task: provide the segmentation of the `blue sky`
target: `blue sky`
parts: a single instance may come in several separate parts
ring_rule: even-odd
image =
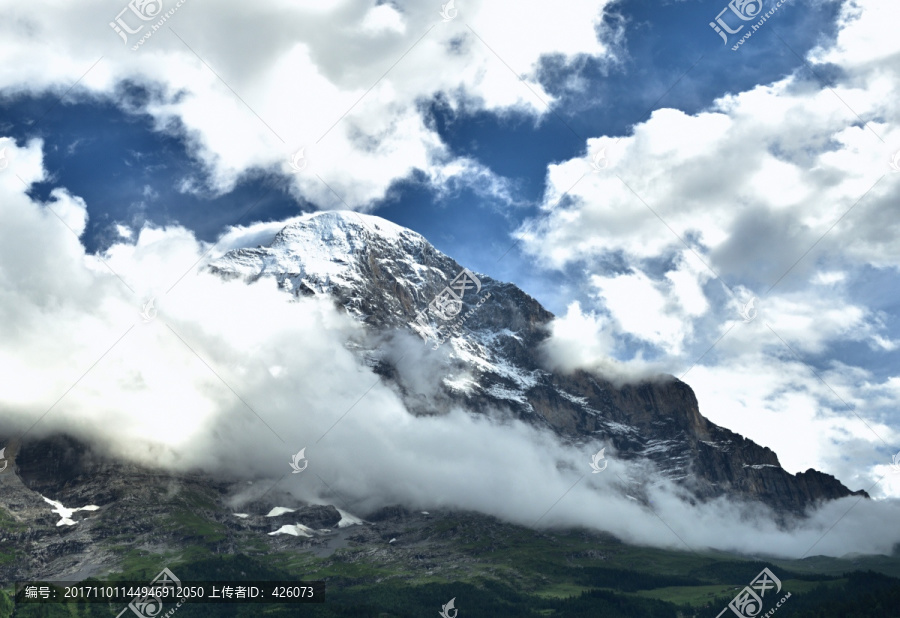
[[[514,184],[518,209],[463,189],[445,197],[437,196],[415,176],[397,180],[387,199],[375,200],[369,207],[374,213],[421,233],[441,250],[483,272],[511,280],[522,280],[533,267],[516,250],[497,261],[513,244],[518,223],[535,214],[543,192],[546,165],[582,154],[587,136],[628,134],[632,126],[662,106],[694,113],[708,107],[715,98],[772,81],[802,68],[802,62],[771,32],[763,32],[738,56],[724,45],[708,25],[708,14],[719,5],[714,2],[672,2],[652,7],[640,2],[622,2],[611,5],[606,22],[625,29],[614,59],[583,56],[568,60],[555,56],[543,56],[536,71],[541,84],[557,99],[539,120],[533,114],[515,111],[502,115],[475,109],[453,111],[441,95],[421,103],[422,112],[454,155],[471,157]],[[113,224],[182,224],[207,241],[214,241],[228,226],[253,221],[277,221],[302,211],[342,207],[336,200],[323,203],[299,201],[287,192],[285,179],[278,174],[254,174],[223,195],[200,196],[177,190],[179,182],[189,173],[202,179],[205,171],[190,154],[180,131],[158,131],[141,108],[151,97],[147,87],[125,82],[106,98],[85,100],[76,92],[63,99],[47,92],[7,97],[0,108],[0,128],[20,142],[37,136],[45,140],[46,166],[53,179],[35,186],[33,195],[44,199],[53,186],[64,185],[89,203],[90,223],[83,240],[90,251],[104,249],[117,239]],[[785,9],[773,24],[795,52],[803,56],[813,45],[833,37],[838,3],[811,4],[798,3]],[[566,304],[550,289],[548,295],[535,292],[544,303],[559,312]],[[579,88],[566,87],[569,80],[580,80]]]
[[[468,268],[516,283],[560,317],[555,334],[558,367],[640,374],[654,369],[681,375],[697,392],[706,416],[776,450],[789,471],[822,468],[854,487],[898,496],[900,479],[884,476],[900,444],[900,324],[898,318],[897,174],[887,165],[900,146],[897,112],[888,105],[900,91],[897,47],[882,30],[897,11],[866,2],[788,0],[735,52],[709,26],[728,2],[574,2],[564,8],[528,3],[458,3],[456,18],[443,23],[436,7],[345,0],[329,8],[303,2],[281,15],[274,2],[251,8],[228,2],[215,9],[190,0],[172,14],[167,25],[134,52],[108,27],[118,8],[91,1],[81,11],[14,8],[2,27],[9,43],[0,73],[0,133],[14,154],[38,137],[43,173],[25,191],[34,202],[49,202],[60,188],[82,200],[89,219],[80,240],[86,252],[110,256],[116,247],[138,243],[142,230],[177,225],[201,242],[213,243],[233,226],[284,220],[301,212],[346,207],[375,214],[413,229]],[[311,167],[297,174],[285,164],[303,146]],[[756,296],[760,319],[743,323],[739,308]],[[594,171],[589,162],[604,147],[610,166]],[[771,11],[776,0],[761,0],[745,10]],[[729,24],[751,26],[728,13]]]

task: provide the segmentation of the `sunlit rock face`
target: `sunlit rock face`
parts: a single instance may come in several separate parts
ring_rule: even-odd
[[[538,353],[553,315],[515,285],[494,280],[488,275],[463,271],[465,266],[438,251],[419,234],[375,216],[344,211],[311,213],[281,230],[268,245],[231,251],[210,266],[219,275],[251,281],[272,276],[288,294],[327,296],[369,327],[377,344],[397,330],[418,334],[424,346],[444,348],[446,369],[439,397],[422,395],[396,368],[376,343],[360,349],[386,379],[396,381],[408,409],[415,414],[443,414],[453,405],[462,405],[474,414],[497,412],[544,427],[570,440],[612,445],[616,458],[652,461],[656,473],[686,486],[700,500],[724,495],[761,501],[785,513],[800,513],[821,501],[854,494],[833,477],[811,470],[794,476],[781,468],[776,453],[705,419],[692,388],[674,377],[662,375],[636,383],[623,384],[581,370],[569,375],[547,370]],[[449,301],[435,306],[434,299]]]

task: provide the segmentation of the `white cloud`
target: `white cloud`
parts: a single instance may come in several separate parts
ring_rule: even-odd
[[[890,22],[896,18],[896,9],[890,5],[873,1],[865,1],[843,2],[839,20],[841,25],[836,42],[828,47],[821,47],[811,53],[811,58],[820,63],[836,63],[858,72],[872,71],[882,75],[897,77],[900,72],[896,63],[890,62],[896,58],[898,48],[895,34]]]
[[[848,273],[839,271],[823,271],[817,273],[812,280],[813,283],[820,285],[832,285],[841,282],[846,281]]]
[[[444,417],[412,418],[394,393],[345,346],[363,335],[359,325],[315,299],[291,302],[269,282],[226,282],[193,269],[207,248],[181,227],[136,230],[137,242],[114,244],[103,258],[86,255],[78,239],[88,218],[84,202],[59,187],[45,206],[28,199],[24,187],[45,178],[39,141],[18,147],[7,140],[11,165],[0,174],[0,370],[7,380],[0,397],[5,432],[26,427],[46,413],[34,433],[68,430],[125,457],[168,468],[191,467],[272,479],[284,473],[289,456],[307,444],[310,464],[346,496],[367,497],[370,508],[388,502],[472,508],[530,524],[571,487],[590,455],[519,423],[499,426],[456,410]],[[0,24],[3,94],[51,90],[61,96],[76,81],[92,95],[113,98],[123,79],[148,86],[152,96],[145,108],[161,130],[182,132],[211,175],[213,190],[226,191],[245,174],[283,169],[288,156],[307,145],[310,169],[290,177],[295,193],[328,206],[339,205],[318,174],[352,207],[363,208],[418,167],[440,184],[475,176],[487,192],[502,195],[505,185],[471,162],[452,159],[416,105],[440,92],[452,105],[542,115],[549,97],[534,80],[535,61],[544,53],[604,55],[595,33],[604,2],[576,2],[561,12],[519,2],[468,4],[455,22],[440,23],[434,5],[380,8],[369,2],[188,3],[137,52],[129,51],[107,25],[117,9],[94,0],[71,6],[40,2],[9,8]],[[547,345],[548,360],[564,370],[585,366],[631,376],[650,369],[641,359],[610,362],[616,334],[628,331],[675,354],[696,334],[695,320],[710,320],[710,274],[692,262],[673,232],[688,240],[725,279],[777,276],[883,174],[890,148],[879,146],[827,89],[810,92],[792,78],[722,99],[710,111],[692,116],[662,109],[609,149],[610,169],[582,179],[563,206],[551,206],[590,167],[580,158],[548,168],[547,219],[525,246],[549,264],[561,265],[621,252],[633,274],[594,279],[609,315],[572,306]],[[813,426],[817,442],[798,448],[773,439],[759,419],[722,422],[778,449],[790,468],[821,461],[826,469],[841,468],[840,456],[823,448],[831,439],[849,445],[858,471],[873,440],[860,421],[821,405],[829,393],[813,389],[796,361],[771,362],[777,342],[759,336],[765,318],[804,352],[821,352],[836,339],[878,340],[866,307],[846,300],[799,294],[767,299],[758,318],[732,340],[746,350],[731,363],[692,369],[705,413],[717,421],[743,401],[791,438]],[[780,532],[762,516],[744,527],[741,507],[720,502],[691,508],[665,484],[651,493],[665,522],[690,544],[799,555],[835,521],[847,504],[828,504],[800,531]],[[851,70],[833,89],[891,143],[898,142],[896,101],[896,41],[888,36],[864,53],[849,45],[880,31],[886,21],[868,1],[858,21],[846,20],[838,47],[820,56]],[[548,513],[545,523],[596,526],[635,542],[680,545],[658,518],[613,491],[613,476],[589,476]],[[857,263],[896,267],[900,248],[892,204],[898,190],[890,177],[822,245]],[[895,503],[863,503],[816,550],[837,555],[853,550],[889,552],[896,539],[878,524],[896,517]],[[852,368],[834,366],[824,377],[853,405],[875,398],[895,404],[895,380],[870,384]],[[231,230],[216,251],[264,240],[276,227],[270,223]],[[614,290],[638,291],[654,327],[632,320]],[[421,363],[405,381],[425,389],[437,382],[435,364]],[[315,449],[311,445],[369,388],[366,398]],[[623,478],[648,478],[644,467],[616,462]],[[292,490],[309,499],[326,498],[312,480]],[[159,316],[143,324],[139,310],[153,297]],[[662,256],[675,260],[662,274],[646,262]],[[894,436],[887,421],[874,426],[888,441]],[[187,177],[182,190],[203,191],[195,178]],[[616,141],[606,135],[585,145],[589,148]]]
[[[4,93],[53,91],[62,93],[78,81],[69,99],[89,93],[124,104],[116,87],[126,81],[148,87],[152,99],[133,111],[150,113],[158,129],[185,136],[195,157],[204,164],[213,192],[227,192],[243,177],[265,170],[287,175],[295,194],[324,208],[349,206],[359,210],[384,197],[391,184],[421,169],[437,185],[449,178],[464,182],[471,177],[459,171],[472,163],[456,162],[424,116],[419,104],[442,93],[449,104],[506,113],[515,110],[540,119],[552,98],[535,79],[536,62],[545,54],[605,56],[608,52],[597,36],[605,0],[578,0],[559,12],[538,3],[467,1],[454,21],[443,23],[436,4],[377,4],[372,0],[349,0],[325,5],[267,0],[250,4],[228,0],[210,6],[188,0],[136,51],[130,50],[136,39],[153,27],[127,10],[121,17],[130,28],[144,27],[125,44],[108,25],[117,18],[117,6],[92,0],[70,7],[42,1],[3,10],[0,88]],[[302,174],[291,174],[286,160],[301,147],[306,147],[310,167]],[[183,190],[204,191],[197,178],[185,179]],[[52,45],[35,45],[35,36],[54,41]],[[476,180],[491,172],[480,167]],[[164,0],[165,12],[176,5]],[[316,174],[338,193],[338,199]]]
[[[750,353],[729,358],[714,366],[698,365],[691,370],[686,379],[696,391],[702,413],[709,419],[775,451],[786,470],[795,473],[812,468],[828,471],[852,487],[869,489],[878,478],[872,473],[877,465],[884,463],[883,443],[896,443],[900,436],[891,426],[875,419],[900,402],[895,395],[890,403],[875,404],[870,391],[877,387],[865,384],[865,378],[847,377],[853,371],[836,364],[834,369],[820,373],[828,385],[821,383],[805,365],[793,358],[780,359],[770,354]],[[882,495],[880,486],[872,494]]]
[[[712,547],[798,556],[829,528],[842,504],[829,504],[796,529],[777,531],[768,514],[724,501],[691,506],[677,488],[661,480],[647,462],[624,462],[608,451],[612,475],[585,475],[590,457],[601,445],[566,445],[545,430],[518,422],[499,423],[454,407],[444,415],[415,417],[406,410],[396,392],[349,349],[348,343],[365,343],[365,330],[326,299],[293,299],[265,278],[251,284],[223,280],[193,267],[208,248],[182,228],[142,228],[134,243],[115,244],[104,256],[109,268],[85,252],[77,237],[41,204],[30,199],[22,182],[0,173],[0,327],[0,371],[6,379],[0,402],[5,411],[0,429],[6,436],[32,426],[30,436],[66,431],[113,455],[165,469],[199,469],[222,476],[260,480],[252,487],[267,487],[285,475],[291,456],[305,446],[310,469],[302,476],[291,475],[280,489],[312,502],[356,501],[358,512],[397,502],[421,509],[445,507],[477,510],[526,525],[583,526],[610,531],[626,541],[671,547]],[[895,503],[862,504],[843,520],[841,534],[828,534],[818,551],[837,556],[850,551],[887,553],[898,538],[872,525],[876,517],[895,517]],[[441,380],[454,380],[438,355],[428,354],[414,335],[406,333],[385,348],[388,355],[415,343],[420,353],[397,365],[401,382],[426,398],[435,396]],[[576,304],[557,328],[557,351],[566,343],[586,357],[606,358],[611,345],[601,318],[583,314]],[[274,224],[259,224],[233,230],[213,252],[263,239],[273,232]],[[649,483],[656,515],[625,497],[633,485]],[[15,150],[16,161],[31,167],[40,155],[34,144]],[[59,190],[73,220],[86,212],[84,202]],[[572,344],[583,328],[591,329],[594,342],[586,351]],[[156,318],[145,322],[139,313],[147,297],[155,298]],[[876,388],[888,399],[898,391],[893,383]],[[184,272],[192,273],[167,292]]]
[[[387,31],[391,31],[402,34],[405,31],[406,27],[403,17],[395,8],[387,4],[381,4],[370,9],[366,14],[361,25],[361,29],[365,32],[375,35],[382,34]]]
[[[677,269],[669,270],[661,281],[654,281],[641,271],[609,276],[594,275],[589,278],[591,286],[596,289],[600,300],[616,322],[620,333],[627,333],[664,350],[667,354],[681,355],[684,339],[690,336],[690,323],[687,319],[702,316],[709,306],[701,286],[702,282],[708,278],[708,274],[691,266],[691,255],[686,251],[680,258]]]
[[[116,231],[119,237],[125,239],[129,239],[133,238],[134,232],[130,227],[120,224],[116,224]]]
[[[643,379],[650,379],[666,369],[662,364],[646,362],[639,357],[625,361],[617,360],[623,353],[618,342],[622,332],[613,322],[601,315],[583,312],[579,302],[570,304],[565,315],[550,322],[550,337],[542,343],[541,354],[548,368],[568,373],[580,369],[584,369],[596,372],[618,384]]]
[[[606,277],[594,276],[591,281],[598,289],[605,304],[624,331],[671,351],[677,351],[682,329],[680,321],[674,316],[666,315],[665,308],[666,298],[643,273]]]
[[[542,214],[520,226],[525,251],[544,267],[583,270],[582,291],[598,302],[585,308],[586,315],[608,315],[600,338],[597,323],[582,323],[580,333],[558,328],[548,346],[558,345],[567,367],[613,372],[592,354],[614,353],[620,364],[649,344],[662,353],[656,363],[678,375],[690,369],[685,379],[697,390],[702,412],[714,421],[773,448],[792,471],[818,467],[853,485],[874,482],[888,444],[897,441],[896,406],[874,406],[873,371],[839,362],[852,344],[865,343],[874,353],[866,364],[883,371],[883,354],[897,349],[896,326],[851,289],[858,276],[876,271],[886,280],[900,275],[900,229],[895,206],[900,190],[900,177],[887,166],[891,155],[900,149],[900,113],[892,102],[900,95],[900,41],[885,30],[895,10],[873,0],[844,3],[836,45],[811,52],[811,60],[836,64],[829,88],[810,80],[807,71],[720,98],[696,114],[661,108],[624,136],[604,135],[586,140],[585,155],[548,166]],[[853,415],[816,376],[813,369],[848,400],[865,422]],[[758,315],[744,325],[739,308],[755,296]],[[589,162],[603,148],[609,167],[594,171]],[[611,337],[644,344],[615,349]],[[565,315],[560,325],[582,315]],[[579,353],[579,334],[587,344]]]
[[[879,335],[874,335],[872,338],[872,344],[877,348],[887,351],[893,351],[897,349],[900,344],[897,340],[890,340],[883,337]]]

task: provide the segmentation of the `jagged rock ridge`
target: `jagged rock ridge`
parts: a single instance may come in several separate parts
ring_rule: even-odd
[[[408,513],[401,505],[367,514],[366,523],[332,506],[298,504],[290,495],[272,492],[232,513],[229,496],[241,495],[247,485],[193,473],[174,474],[112,459],[65,435],[6,442],[6,468],[0,472],[0,556],[9,552],[15,559],[0,564],[0,579],[8,581],[57,577],[74,581],[121,567],[123,551],[158,556],[199,543],[217,553],[235,553],[243,548],[271,551],[302,547],[321,557],[356,543],[381,553],[394,537],[406,535],[399,543],[418,542],[411,532],[456,516],[448,512]],[[706,420],[689,385],[672,378],[621,386],[585,372],[563,375],[545,370],[537,354],[552,315],[517,287],[476,273],[481,289],[466,291],[458,316],[469,316],[437,356],[447,360],[441,405],[462,404],[474,414],[501,411],[554,432],[575,444],[589,441],[612,445],[618,458],[652,462],[660,473],[687,486],[699,500],[721,495],[760,500],[787,514],[800,512],[819,501],[852,494],[833,477],[811,470],[793,476],[782,469],[774,452]],[[327,212],[306,216],[279,232],[266,247],[231,251],[211,267],[222,276],[255,279],[272,275],[288,293],[326,295],[367,325],[375,342],[400,333],[429,347],[412,333],[432,334],[446,325],[437,317],[423,326],[416,318],[463,268],[432,247],[423,237],[373,216]],[[376,346],[358,350],[387,381],[402,382],[402,374]],[[408,383],[397,385],[411,413],[439,414],[434,398],[423,400]],[[71,508],[98,504],[98,510],[72,512],[73,525],[61,525],[46,497]],[[421,548],[428,556],[428,573],[447,567],[444,558]]]
[[[866,493],[852,492],[832,476],[812,470],[794,476],[782,469],[774,452],[705,419],[690,386],[670,376],[622,386],[583,370],[567,376],[545,370],[538,353],[553,315],[516,286],[480,274],[462,294],[460,311],[447,323],[433,312],[426,312],[431,324],[422,321],[421,314],[464,269],[460,264],[440,252],[418,234],[377,217],[345,211],[309,213],[281,230],[267,246],[233,250],[211,264],[212,272],[253,282],[261,277],[274,277],[282,289],[296,295],[321,295],[329,297],[376,332],[406,331],[447,341],[450,350],[443,390],[446,399],[476,412],[502,408],[515,417],[545,427],[574,442],[590,440],[611,444],[619,458],[651,460],[665,477],[687,485],[699,500],[726,494],[761,501],[785,513],[801,513],[819,501]],[[408,408],[415,413],[441,413],[425,406],[408,385],[400,384]],[[403,380],[384,359],[377,368],[386,379]],[[377,357],[378,349],[365,352]]]

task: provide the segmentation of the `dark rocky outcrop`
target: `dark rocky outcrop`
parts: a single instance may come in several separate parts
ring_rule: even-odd
[[[554,316],[518,287],[477,274],[482,289],[464,294],[458,336],[444,344],[455,350],[457,345],[484,361],[474,366],[451,352],[446,361],[446,375],[468,372],[477,376],[471,392],[463,393],[444,384],[441,402],[463,404],[474,413],[502,413],[547,428],[573,442],[609,443],[621,459],[645,458],[658,464],[660,474],[688,485],[700,500],[725,495],[764,502],[778,510],[799,514],[820,501],[866,493],[851,491],[831,476],[811,470],[794,476],[782,469],[774,452],[709,421],[702,415],[695,394],[687,384],[669,375],[631,384],[619,384],[581,370],[570,375],[548,372],[540,357],[541,344],[548,336],[547,326]],[[212,271],[226,277],[243,277],[250,282],[262,276],[275,277],[280,287],[296,295],[317,294],[331,296],[337,304],[370,326],[378,344],[395,331],[422,332],[415,324],[418,315],[464,267],[435,249],[419,235],[374,217],[340,212],[315,213],[280,232],[269,246],[233,251],[212,265]],[[398,385],[411,412],[438,415],[433,396],[428,407],[384,353],[375,344],[363,352],[381,359],[375,370]],[[336,268],[324,274],[314,266],[328,255]],[[431,315],[432,326],[439,331],[448,325]]]
[[[287,293],[326,295],[367,325],[370,339],[354,347],[377,372],[394,385],[414,414],[440,414],[457,404],[473,413],[509,416],[553,432],[571,444],[595,448],[598,443],[610,446],[609,458],[642,461],[656,468],[656,473],[684,485],[698,501],[722,496],[765,503],[783,515],[801,514],[819,502],[853,495],[868,497],[863,491],[852,492],[833,477],[811,469],[795,475],[783,470],[774,452],[706,419],[691,387],[671,375],[630,384],[619,384],[591,372],[553,373],[543,365],[540,352],[552,314],[514,285],[478,275],[481,289],[464,296],[458,332],[433,359],[447,379],[426,397],[407,381],[390,343],[401,336],[431,348],[418,337],[448,327],[433,316],[429,332],[413,325],[418,315],[463,268],[436,250],[420,236],[369,216],[320,212],[282,231],[268,247],[232,251],[211,267],[222,276],[252,279],[272,275]],[[212,551],[234,553],[236,539],[247,533],[276,549],[303,546],[324,555],[347,542],[370,543],[379,552],[420,541],[417,530],[431,521],[431,516],[399,506],[368,514],[369,524],[335,530],[342,516],[335,507],[284,503],[280,496],[243,504],[245,518],[225,506],[235,484],[201,475],[168,473],[110,459],[65,435],[5,443],[8,467],[0,476],[0,552],[15,552],[15,560],[0,563],[0,580],[9,581],[56,575],[77,579],[112,568],[120,559],[107,548],[121,541],[134,551],[167,550],[201,543]],[[95,504],[100,510],[73,514],[74,526],[61,526],[40,493],[71,508]],[[312,536],[270,535],[283,527],[300,524],[315,532]],[[471,389],[454,389],[449,380],[458,374],[471,377]],[[317,271],[306,263],[311,251],[319,264],[328,259],[333,268]],[[274,517],[265,516],[273,504],[296,510]],[[429,573],[441,561],[427,557]]]

